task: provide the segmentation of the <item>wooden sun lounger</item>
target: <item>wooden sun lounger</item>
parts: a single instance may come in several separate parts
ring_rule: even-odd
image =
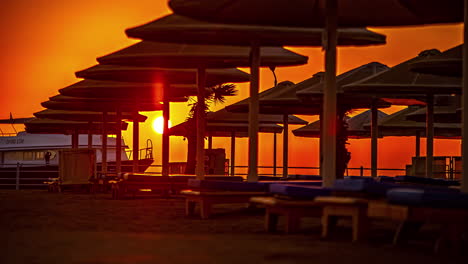
[[[292,200],[280,199],[273,197],[253,197],[250,201],[262,205],[266,207],[265,224],[265,228],[267,232],[275,231],[278,221],[278,216],[284,216],[286,221],[285,232],[290,233],[298,231],[301,217],[322,217],[322,237],[327,239],[331,230],[336,224],[338,218],[343,217],[350,217],[352,221],[352,240],[357,241],[363,239],[367,233],[367,200],[357,198],[331,197],[326,197],[318,197],[313,200]]]
[[[445,232],[442,232],[441,236],[435,246],[434,250],[437,252],[446,242],[457,251],[460,244],[460,236],[468,231],[466,224],[468,221],[468,209],[448,208],[437,208],[417,206],[401,205],[392,204],[382,201],[370,201],[368,205],[368,217],[391,220],[401,222],[395,235],[393,243],[398,244],[401,240],[407,236],[406,232],[414,232],[424,223],[428,223],[441,224],[444,228]]]
[[[155,176],[147,176],[150,177],[154,177],[154,179],[150,178],[147,180],[136,180],[120,179],[108,181],[111,185],[112,199],[121,199],[125,198],[130,193],[134,198],[136,195],[136,193],[142,190],[159,191],[163,196],[167,196],[171,190],[172,185],[171,184],[169,177]]]
[[[212,205],[219,204],[244,203],[249,203],[251,197],[256,196],[267,195],[267,192],[233,191],[226,191],[204,190],[184,190],[180,193],[185,196],[186,200],[186,216],[193,216],[195,211],[196,204],[199,204],[200,208],[200,215],[202,219],[208,219],[211,215]]]
[[[293,200],[281,199],[273,197],[252,197],[249,202],[259,204],[265,207],[265,230],[268,232],[272,232],[276,231],[279,218],[281,216],[285,217],[285,233],[292,233],[297,232],[300,228],[300,222],[302,217],[322,217],[322,206],[312,200]]]

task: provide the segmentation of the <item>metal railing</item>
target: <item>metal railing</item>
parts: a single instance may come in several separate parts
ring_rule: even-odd
[[[41,177],[41,175],[50,174],[56,174],[58,177],[58,170],[37,170],[27,169],[28,165],[18,163],[14,164],[2,164],[5,166],[15,166],[10,168],[3,168],[0,173],[0,187],[13,187],[17,190],[19,190],[23,187],[45,187],[48,185],[45,182],[51,179],[53,177]],[[40,177],[32,177],[32,175],[38,176]]]

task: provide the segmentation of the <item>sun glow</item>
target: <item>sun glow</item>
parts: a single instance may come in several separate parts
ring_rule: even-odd
[[[153,120],[152,127],[155,132],[159,134],[163,134],[163,118],[164,117],[160,116]],[[168,123],[169,129],[171,126],[171,122],[169,119],[169,125]]]

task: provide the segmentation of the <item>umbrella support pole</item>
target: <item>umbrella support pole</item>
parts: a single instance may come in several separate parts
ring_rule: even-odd
[[[235,176],[235,148],[236,148],[235,144],[236,139],[235,138],[235,132],[231,132],[231,152],[230,157],[231,161],[230,174],[231,176]]]
[[[288,151],[289,145],[288,136],[289,130],[288,115],[286,114],[284,115],[283,116],[283,177],[288,177]]]
[[[432,94],[428,94],[427,96],[426,117],[427,126],[426,135],[426,178],[433,178],[433,163],[434,141],[434,95]]]
[[[378,168],[377,168],[378,146],[378,118],[377,103],[377,99],[374,99],[372,103],[371,114],[371,176],[373,177],[377,177],[377,172]]]
[[[273,134],[273,176],[276,176],[277,164],[277,134],[275,131]]]
[[[415,156],[418,157],[420,156],[420,140],[421,136],[420,131],[416,131],[415,142]]]
[[[122,145],[122,138],[121,125],[122,113],[120,109],[118,108],[117,107],[116,116],[116,120],[119,125],[119,126],[116,132],[116,166],[115,171],[118,176],[119,176],[122,170],[121,169],[121,161],[122,155],[121,157]]]
[[[205,152],[204,148],[205,124],[205,88],[206,70],[202,67],[197,68],[197,100],[196,119],[197,123],[196,146],[196,167],[195,171],[197,179],[204,179],[205,171]]]
[[[102,127],[103,125],[102,134],[102,155],[101,153],[102,163],[101,167],[102,175],[104,175],[104,177],[107,173],[107,112],[103,112],[103,122]]]
[[[169,176],[169,160],[170,150],[169,127],[170,114],[169,91],[169,87],[167,83],[163,82],[164,87],[163,88],[163,112],[162,110],[163,118],[163,124],[162,147],[162,175],[165,176]]]
[[[88,122],[88,128],[89,126],[88,135],[88,148],[91,149],[93,145],[93,141],[92,126],[92,122]]]
[[[336,140],[337,118],[336,75],[337,51],[337,26],[338,18],[337,14],[338,4],[338,0],[330,0],[326,2],[326,9],[324,45],[325,55],[325,81],[323,101],[323,126],[321,130],[323,139],[323,160],[322,166],[323,187],[331,187],[336,179]]]
[[[468,194],[468,157],[468,142],[465,140],[468,140],[468,113],[467,109],[468,105],[468,45],[463,45],[463,76],[462,107],[462,162],[461,191]],[[468,20],[468,0],[465,0],[464,3],[464,43],[468,43],[468,28],[466,24]]]
[[[249,142],[249,149],[248,170],[247,181],[252,182],[256,182],[258,179],[258,132],[259,96],[259,83],[260,77],[259,73],[260,65],[260,45],[259,41],[254,41],[251,43],[250,58],[251,63],[250,68],[251,73],[250,88],[249,115],[249,126],[248,130]]]
[[[139,162],[139,127],[138,116],[138,112],[135,112],[134,117],[135,115],[133,122],[133,154],[132,152],[133,158],[133,167],[132,169],[133,173],[137,173],[138,172]]]
[[[73,131],[72,136],[72,148],[74,149],[78,149],[78,143],[79,145],[78,141],[79,133],[77,129]]]

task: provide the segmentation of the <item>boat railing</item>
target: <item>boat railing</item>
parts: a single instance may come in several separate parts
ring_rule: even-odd
[[[146,144],[147,144],[145,148],[143,148],[139,149],[139,159],[153,159],[153,144],[151,140],[152,139],[147,139]],[[133,150],[131,149],[126,149],[125,151],[128,158],[131,159],[132,159]]]

